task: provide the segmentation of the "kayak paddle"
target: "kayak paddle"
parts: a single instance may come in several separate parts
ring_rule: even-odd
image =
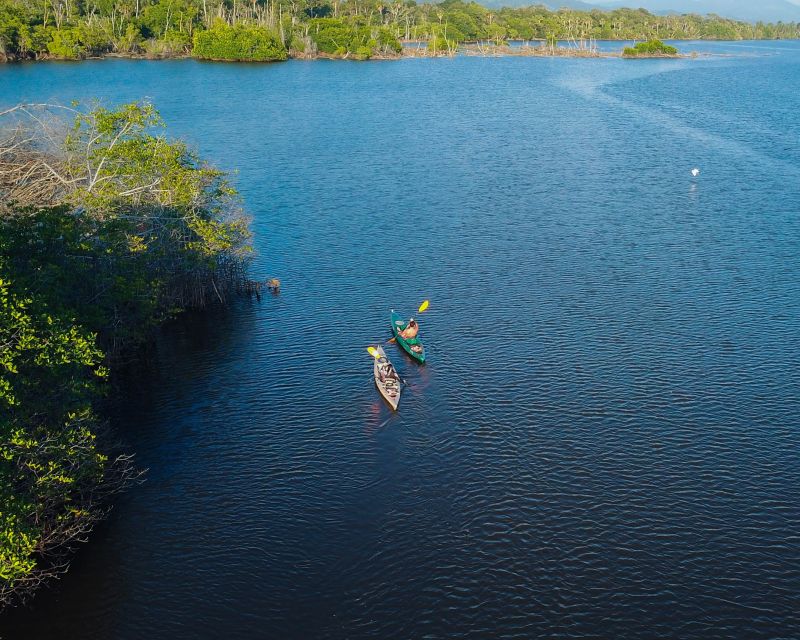
[[[371,346],[366,349],[377,361],[381,356],[377,349]],[[408,386],[407,380],[398,374],[400,373],[396,369],[393,369],[402,383]]]

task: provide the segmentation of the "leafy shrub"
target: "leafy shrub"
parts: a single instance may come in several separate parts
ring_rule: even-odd
[[[378,47],[382,53],[392,53],[399,54],[402,50],[402,46],[393,32],[389,29],[385,27],[380,27],[375,34],[377,41]]]
[[[9,279],[7,266],[0,255],[0,373],[0,603],[7,601],[19,582],[24,582],[37,567],[36,554],[49,545],[64,543],[61,531],[83,531],[82,513],[73,500],[80,493],[96,484],[102,476],[106,458],[96,450],[90,428],[96,424],[89,404],[97,389],[96,378],[105,374],[101,364],[102,354],[96,346],[94,336],[73,324],[71,318],[55,313]]]
[[[88,55],[95,56],[101,55],[112,49],[113,33],[113,27],[109,18],[101,18],[88,22],[79,24],[79,28],[80,37],[86,49]]]
[[[18,34],[20,27],[25,24],[24,16],[14,6],[0,1],[0,62],[8,55],[12,55],[18,51]]]
[[[432,35],[428,41],[428,50],[434,53],[449,53],[455,50],[458,46],[456,41],[447,38],[439,34]]]
[[[157,58],[181,56],[189,52],[192,42],[188,35],[180,32],[170,30],[162,38],[145,40],[141,45],[145,52],[148,56]]]
[[[311,20],[309,33],[318,50],[324,53],[336,55],[342,55],[358,46],[356,30],[341,19],[329,18],[318,18]]]
[[[48,51],[48,42],[51,37],[49,29],[40,25],[31,26],[26,24],[21,26],[18,32],[18,49],[20,54],[24,57],[31,55],[36,56],[40,56]]]
[[[213,60],[254,61],[270,61],[285,60],[288,55],[287,50],[276,34],[265,28],[253,25],[242,24],[230,26],[225,23],[217,23],[211,29],[203,31],[197,31],[194,36],[194,47],[192,53],[194,57]]]
[[[185,27],[190,27],[198,16],[200,3],[195,4],[181,0],[157,0],[153,3],[144,3],[138,23],[145,38],[166,39],[168,32],[178,30],[185,32]],[[187,36],[191,36],[191,28],[189,28]]]
[[[129,23],[126,27],[124,34],[113,39],[114,48],[119,52],[130,53],[138,51],[142,42],[142,35],[140,30],[136,25]]]
[[[633,47],[624,47],[623,55],[628,57],[647,56],[672,55],[676,55],[679,51],[674,47],[665,44],[660,40],[654,39],[647,42],[642,42],[638,43]]]
[[[334,18],[318,18],[310,21],[309,35],[320,52],[342,57],[351,55],[358,59],[366,59],[379,54],[387,55],[398,54],[402,49],[400,43],[391,31],[386,28],[355,24]]]
[[[51,39],[47,46],[49,53],[54,57],[62,59],[71,59],[75,60],[84,58],[87,54],[87,48],[82,39],[81,29],[75,28],[68,29],[54,30],[51,33]]]
[[[431,26],[430,33],[428,40],[428,50],[434,54],[455,52],[458,46],[458,42],[465,39],[464,34],[450,24],[436,24]]]
[[[147,103],[134,103],[114,109],[98,108],[78,116],[73,126],[12,128],[23,139],[46,137],[50,145],[44,161],[68,188],[55,192],[44,188],[30,195],[23,207],[15,196],[0,200],[0,567],[0,608],[31,588],[63,563],[65,553],[101,517],[102,497],[123,487],[133,472],[125,457],[109,458],[94,438],[101,425],[91,406],[101,395],[106,374],[104,351],[111,356],[141,343],[158,324],[184,308],[222,299],[242,281],[250,233],[222,173],[203,164],[184,144],[158,135],[162,123],[155,109]],[[21,157],[5,154],[5,162],[26,166],[42,156],[16,144]],[[3,195],[14,194],[18,184],[12,179],[3,183]],[[65,131],[64,138],[54,142],[49,131]],[[37,124],[46,116],[46,111],[30,118]]]

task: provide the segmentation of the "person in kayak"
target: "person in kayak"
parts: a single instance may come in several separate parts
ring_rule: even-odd
[[[398,376],[392,364],[388,362],[382,365],[379,369],[380,375],[382,381],[386,381],[388,379],[397,380]]]
[[[412,317],[406,326],[399,334],[402,338],[406,340],[410,340],[416,337],[419,330],[419,326],[417,322]]]

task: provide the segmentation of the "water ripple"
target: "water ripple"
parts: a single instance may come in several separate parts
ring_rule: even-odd
[[[163,333],[154,374],[132,380],[116,420],[122,435],[149,470],[149,483],[125,496],[59,586],[0,623],[9,638],[113,638],[719,638],[800,638],[800,337],[800,235],[797,128],[798,45],[775,42],[776,56],[676,62],[466,58],[377,64],[292,63],[268,66],[113,61],[0,68],[0,95],[73,99],[75,87],[119,101],[151,94],[172,127],[223,166],[241,168],[237,183],[255,216],[257,269],[283,279],[282,295],[174,324]],[[386,348],[408,383],[395,416],[375,392],[366,346],[388,339],[388,308],[411,310],[425,297],[433,303],[421,320],[430,362],[420,368],[394,346]],[[695,164],[704,168],[699,180],[687,175]]]

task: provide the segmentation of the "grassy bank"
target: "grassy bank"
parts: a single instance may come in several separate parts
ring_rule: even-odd
[[[0,607],[28,596],[38,584],[65,569],[72,549],[102,516],[107,497],[136,479],[135,467],[126,455],[112,455],[103,443],[104,424],[97,406],[106,391],[109,372],[146,340],[160,323],[184,309],[224,301],[244,283],[249,237],[247,223],[223,174],[197,159],[183,143],[165,138],[157,112],[149,104],[132,104],[113,110],[21,106],[0,114]]]

